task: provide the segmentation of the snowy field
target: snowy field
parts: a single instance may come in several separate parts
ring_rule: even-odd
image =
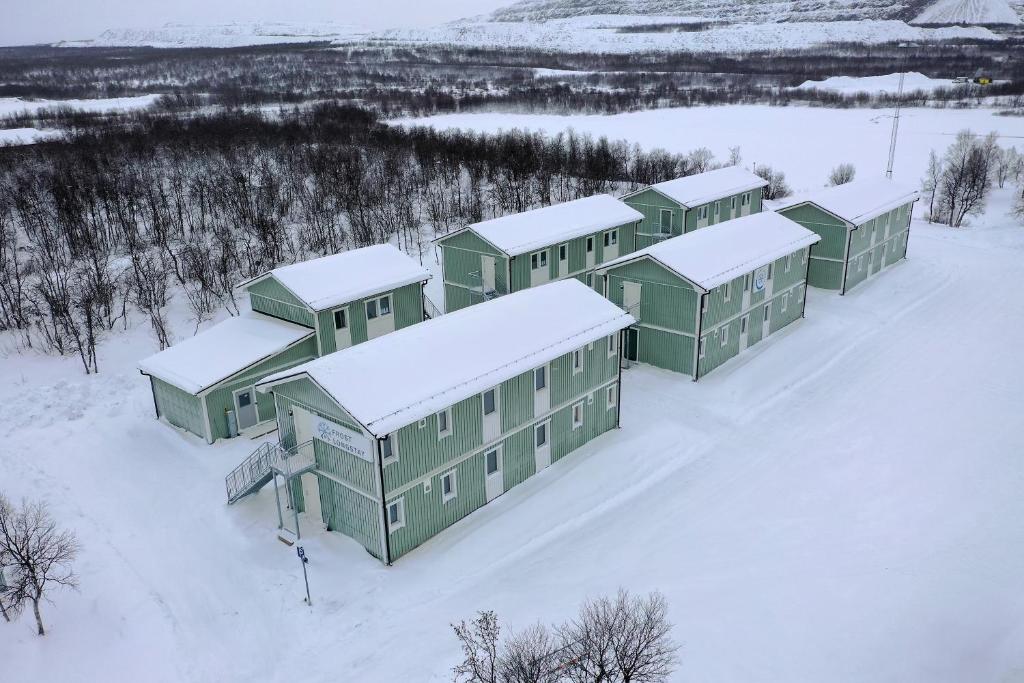
[[[212,47],[225,48],[256,45],[329,41],[348,41],[365,37],[368,31],[356,26],[326,22],[232,22],[223,24],[204,25],[171,23],[158,27],[145,29],[133,28],[109,29],[93,39],[65,41],[56,44],[63,47],[127,46],[147,46],[163,48]]]
[[[809,80],[799,85],[796,89],[808,89],[825,90],[845,94],[867,93],[872,94],[882,93],[895,94],[899,92],[899,74],[888,74],[884,75],[862,77],[840,76],[830,77],[819,81]],[[952,89],[956,87],[950,78],[931,78],[917,72],[907,72],[904,79],[904,92],[912,92],[917,91],[930,92],[940,89]]]
[[[740,145],[744,165],[769,164],[784,172],[794,189],[801,190],[825,185],[829,170],[840,162],[854,162],[861,177],[886,171],[892,122],[890,109],[835,109],[804,107],[773,107],[765,105],[732,105],[728,106],[663,109],[614,115],[572,116],[523,114],[459,114],[400,120],[401,124],[490,132],[519,129],[555,134],[569,129],[614,140],[625,139],[647,149],[661,148],[684,153],[705,145],[722,161],[728,158],[731,146]],[[960,129],[969,128],[980,134],[996,130],[1003,138],[1000,143],[1024,151],[1024,117],[999,116],[989,109],[964,110],[917,108],[903,110],[895,163],[895,178],[914,185],[924,173],[930,149],[943,152]]]
[[[258,444],[240,439],[210,447],[153,420],[149,387],[133,366],[156,347],[141,323],[102,345],[99,376],[84,377],[76,360],[12,354],[0,359],[0,487],[10,496],[45,497],[82,540],[81,593],[57,593],[44,611],[51,635],[37,639],[28,620],[0,627],[3,680],[274,681],[448,681],[459,650],[447,624],[491,607],[513,628],[571,617],[582,600],[623,587],[666,594],[682,663],[672,681],[1001,682],[1024,676],[1024,463],[1020,425],[1024,364],[1019,353],[1024,304],[1020,297],[984,297],[1020,279],[1024,228],[1007,217],[1011,191],[998,191],[985,216],[958,231],[914,221],[907,260],[843,297],[810,289],[806,319],[696,383],[668,372],[638,366],[624,373],[622,430],[609,433],[488,505],[386,569],[339,533],[306,539],[313,606],[305,607],[301,570],[293,550],[276,541],[272,490],[226,507],[222,477]],[[646,144],[655,138],[649,116],[674,115],[674,135],[661,137],[674,147],[743,145],[746,159],[775,164],[804,185],[821,184],[829,167],[848,159],[863,171],[885,156],[873,149],[889,128],[879,112],[785,109],[758,112],[765,127],[737,126],[740,116],[724,109],[687,110],[709,121],[694,131],[673,111],[631,116],[630,137]],[[948,141],[961,126],[1021,133],[1022,121],[969,112],[909,112],[897,167],[914,179],[931,144]],[[803,126],[814,132],[803,151],[789,156],[783,138]],[[192,333],[176,299],[175,335]],[[622,117],[600,117],[623,132]]]
[[[26,99],[10,97],[0,98],[0,116],[34,112],[38,110],[57,107],[66,107],[82,111],[97,112],[123,111],[146,108],[154,104],[160,95],[151,94],[139,96],[116,98],[54,100],[42,99]]]

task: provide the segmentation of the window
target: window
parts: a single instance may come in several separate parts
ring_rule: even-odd
[[[749,319],[749,315],[746,315],[741,318],[741,324],[740,333],[743,334],[747,333]]]
[[[483,393],[483,412],[485,416],[493,414],[496,409],[496,394],[495,389],[491,389]]]
[[[709,206],[705,205],[697,208],[697,220],[707,220],[708,214],[708,207]]]
[[[608,355],[611,356],[615,355],[617,352],[617,334],[614,333],[608,337]]]
[[[452,471],[441,476],[441,485],[442,501],[446,502],[456,497],[457,495],[457,485],[456,472]]]
[[[586,251],[589,255],[589,253],[593,253],[594,249],[594,237],[589,235],[586,239]]]
[[[604,233],[604,246],[607,247],[617,245],[617,229],[615,229]]]
[[[764,306],[763,319],[764,322],[768,322],[770,318],[770,305],[767,304]]]
[[[548,423],[544,422],[535,427],[535,445],[538,449],[544,446],[548,443]]]
[[[749,273],[744,276],[744,289],[743,287],[744,292],[750,292],[751,276]]]
[[[706,338],[702,337],[699,342],[698,349],[698,357],[701,359],[705,358],[706,352]]]
[[[792,254],[790,254],[786,256],[785,263],[785,267],[784,272],[789,272],[791,267],[792,258]]]
[[[366,316],[368,320],[374,319],[378,316],[377,307],[377,300],[370,300],[366,302]]]
[[[396,454],[395,455],[394,441],[390,435],[387,435],[380,439],[380,446],[382,461],[390,461],[395,458]]]
[[[606,404],[608,409],[612,409],[616,407],[617,403],[617,384],[613,384],[607,388]]]
[[[741,205],[746,206],[750,204],[751,196],[748,191],[741,196]]]
[[[441,438],[445,437],[451,434],[452,428],[451,410],[450,408],[437,413],[438,436]]]
[[[499,455],[498,450],[496,449],[487,452],[485,455],[485,469],[488,476],[496,473],[500,470]]]
[[[547,267],[548,257],[546,249],[545,251],[537,252],[531,255],[531,270],[538,270]]]
[[[785,313],[787,309],[788,305],[789,293],[782,294],[781,303],[781,307],[780,312]]]
[[[722,328],[721,339],[721,346],[725,347],[728,343],[729,337],[729,328],[730,327],[726,326]]]
[[[559,246],[559,261],[567,261],[567,245],[563,244]]]
[[[808,257],[808,249],[804,249],[802,252],[802,256],[801,261],[805,265]]]
[[[714,207],[714,215],[717,217],[720,213],[721,206],[721,202],[720,201],[716,201]]]
[[[593,275],[595,275],[591,272],[587,272],[585,277],[586,285],[589,287],[593,287]]]
[[[672,229],[673,211],[668,209],[660,209],[659,226],[659,232],[663,234],[670,234]]]
[[[574,430],[583,427],[583,402],[572,405],[572,429]]]
[[[388,526],[389,532],[393,532],[401,528],[405,525],[404,502],[404,498],[401,498],[387,505],[387,510]]]
[[[389,315],[391,313],[390,296],[385,296],[380,298],[380,302],[379,307],[381,316]]]
[[[730,209],[735,212],[736,206],[736,197],[734,196],[730,198]]]
[[[728,303],[731,299],[731,281],[725,284],[724,295],[724,301]]]
[[[535,389],[537,392],[546,388],[546,366],[545,366],[534,369],[534,379]]]
[[[369,321],[380,316],[391,315],[391,307],[390,296],[386,295],[377,299],[371,299],[366,302],[366,316]]]
[[[706,294],[702,296],[702,300],[701,307],[702,312],[706,313],[708,309],[708,298],[707,294]]]
[[[336,330],[340,330],[348,328],[347,321],[347,313],[346,309],[342,309],[334,312],[334,326]]]
[[[580,350],[576,350],[572,352],[572,361],[573,375],[582,371],[582,354]]]
[[[418,428],[422,429],[422,428],[426,427],[427,421],[424,417],[423,419],[420,419],[418,424]]]

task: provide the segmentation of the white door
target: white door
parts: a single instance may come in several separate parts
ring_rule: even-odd
[[[536,472],[539,472],[551,464],[550,445],[550,421],[546,421],[534,427],[534,431]]]
[[[550,408],[549,375],[548,364],[534,369],[534,416],[537,417],[546,413]]]
[[[493,256],[481,255],[481,278],[483,290],[485,296],[489,293],[496,291],[495,278],[495,259]]]
[[[303,495],[304,510],[307,517],[318,525],[318,528],[322,528],[323,522],[318,476],[314,473],[310,472],[300,476]]]
[[[563,278],[567,276],[569,271],[568,260],[568,244],[563,244],[558,246],[558,277]]]
[[[349,309],[347,307],[334,311],[334,319],[336,346],[336,350],[341,350],[350,347],[352,343]]]
[[[237,425],[239,431],[243,430],[256,424],[258,420],[258,416],[257,405],[255,397],[255,392],[253,388],[248,388],[235,392],[236,414]]]
[[[292,406],[292,418],[294,427],[295,441],[296,446],[310,441],[313,437],[313,414],[306,410],[298,406]]]
[[[488,451],[484,455],[486,501],[488,502],[504,493],[503,468],[503,460],[500,446]]]
[[[483,441],[486,443],[497,439],[501,433],[500,406],[500,386],[487,390],[482,394],[483,428]]]
[[[749,314],[744,316],[741,318],[740,337],[740,352],[746,349],[748,345],[749,331]]]
[[[639,319],[640,315],[640,308],[642,285],[639,283],[625,281],[623,284],[623,308],[629,313]]]

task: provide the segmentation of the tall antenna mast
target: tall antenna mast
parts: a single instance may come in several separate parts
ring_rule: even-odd
[[[886,178],[891,179],[892,176],[899,124],[902,98],[904,86],[905,71],[901,71],[899,79],[895,113],[892,128]]]

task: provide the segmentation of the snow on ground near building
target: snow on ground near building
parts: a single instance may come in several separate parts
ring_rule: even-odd
[[[1004,0],[938,0],[926,8],[915,18],[910,22],[916,24],[1002,24],[1017,25],[1021,23],[1020,19],[1012,7]]]
[[[427,28],[403,28],[379,32],[371,36],[376,40],[433,44],[447,44],[468,47],[516,47],[571,52],[625,53],[658,51],[743,52],[805,48],[815,45],[840,42],[871,44],[899,41],[924,41],[969,38],[985,40],[1002,40],[999,36],[983,27],[947,27],[931,29],[910,26],[902,21],[878,20],[751,24],[736,24],[699,31],[659,32],[617,32],[620,27],[653,22],[650,16],[611,15],[578,17],[540,22],[495,22],[466,20]],[[659,24],[678,20],[701,21],[692,17],[657,17]]]
[[[34,112],[40,109],[59,107],[66,107],[78,110],[93,112],[105,112],[117,110],[128,110],[146,108],[153,104],[161,95],[151,94],[139,96],[114,98],[50,100],[46,99],[34,99],[30,100],[10,97],[0,99],[0,116]]]
[[[884,173],[887,163],[892,121],[890,109],[837,109],[751,105],[732,105],[717,107],[674,108],[613,115],[459,114],[403,120],[399,123],[490,132],[520,128],[552,134],[567,130],[635,142],[645,149],[661,148],[684,153],[705,145],[722,161],[728,159],[731,146],[741,146],[743,165],[769,164],[785,172],[789,184],[797,191],[825,186],[830,169],[843,161],[856,164],[858,179]],[[998,116],[990,109],[960,110],[914,108],[902,110],[894,178],[915,186],[926,169],[929,150],[934,149],[940,153],[948,147],[958,130],[970,128],[979,133],[998,131],[1003,137],[1001,143],[1024,151],[1024,117]]]
[[[896,94],[899,89],[899,74],[889,74],[887,75],[861,77],[841,76],[830,77],[820,81],[809,80],[796,87],[796,89],[811,89],[832,91],[843,94],[867,93],[872,94],[883,93]],[[909,72],[905,74],[904,92],[922,91],[931,92],[944,88],[951,89],[955,87],[951,79],[931,78],[917,72]]]

